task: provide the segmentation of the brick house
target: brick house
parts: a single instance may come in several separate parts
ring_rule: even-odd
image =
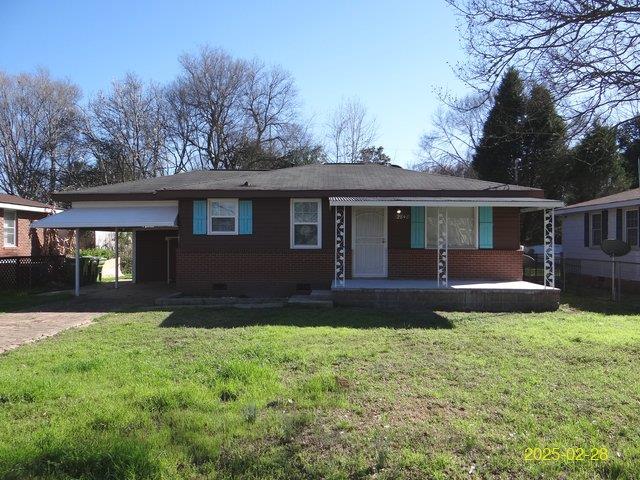
[[[2,229],[2,244],[0,250],[0,257],[25,256],[40,255],[44,253],[44,231],[30,228],[32,223],[53,213],[61,211],[51,206],[37,201],[31,200],[8,194],[0,194],[0,229]]]
[[[562,203],[544,198],[543,192],[537,189],[413,171],[396,167],[371,164],[319,164],[268,171],[199,171],[58,193],[56,199],[72,203],[73,208],[39,223],[42,227],[109,229],[125,229],[134,231],[134,281],[175,281],[178,289],[188,295],[218,295],[281,296],[303,291],[347,288],[373,281],[389,280],[427,282],[441,288],[457,281],[484,279],[496,282],[522,282],[522,254],[519,239],[521,209],[553,209]]]

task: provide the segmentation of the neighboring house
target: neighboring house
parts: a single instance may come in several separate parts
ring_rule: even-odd
[[[32,222],[43,218],[55,212],[62,211],[43,203],[7,194],[0,194],[0,227],[2,231],[2,245],[0,249],[0,257],[21,256],[42,255],[44,247],[44,231],[31,229]]]
[[[134,277],[136,281],[175,281],[182,292],[195,295],[287,295],[300,291],[356,286],[359,279],[429,280],[434,287],[465,279],[485,279],[495,281],[520,281],[522,277],[522,252],[520,246],[520,209],[551,209],[563,204],[545,198],[541,190],[524,187],[419,172],[374,164],[322,164],[267,171],[199,171],[58,193],[56,199],[72,203],[72,209],[38,223],[42,227],[134,230]]]
[[[601,250],[602,239],[617,239],[627,242],[631,247],[630,253],[620,259],[620,277],[625,280],[640,281],[640,232],[639,225],[640,189],[636,188],[619,193],[575,204],[556,210],[556,214],[562,221],[562,243],[564,260],[576,265],[582,275],[611,278],[611,265],[609,257]]]

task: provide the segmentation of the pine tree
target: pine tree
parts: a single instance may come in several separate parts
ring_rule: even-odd
[[[473,159],[472,165],[480,179],[506,183],[517,183],[518,165],[522,157],[523,149],[521,130],[521,123],[524,116],[526,101],[522,79],[516,70],[511,68],[505,74],[494,98],[494,104],[490,111],[483,128],[483,134]]]
[[[569,194],[569,202],[575,203],[618,192],[629,188],[631,181],[624,168],[624,161],[619,152],[616,140],[616,129],[596,122],[572,152],[571,187]]]
[[[543,189],[547,197],[557,199],[564,198],[566,179],[569,172],[569,159],[567,141],[567,128],[564,119],[557,113],[551,92],[545,87],[541,85],[534,85],[527,100],[525,117],[523,123],[523,154],[520,166],[519,184]]]
[[[640,117],[637,117],[622,125],[618,129],[618,143],[624,158],[624,165],[627,175],[631,180],[631,187],[639,187],[640,151]]]
[[[569,157],[567,143],[567,130],[565,122],[556,110],[553,97],[548,89],[541,85],[534,85],[527,99],[522,128],[523,154],[520,164],[519,184],[543,189],[547,198],[564,199],[566,181],[569,171]],[[521,236],[523,244],[530,245],[540,243],[543,237],[543,221],[541,212],[526,214],[522,216]]]

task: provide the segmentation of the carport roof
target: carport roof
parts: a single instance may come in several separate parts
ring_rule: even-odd
[[[138,228],[177,227],[178,206],[157,206],[113,207],[93,207],[73,208],[51,216],[33,222],[31,226],[35,228],[60,228],[67,229],[74,228],[103,229],[122,228]]]

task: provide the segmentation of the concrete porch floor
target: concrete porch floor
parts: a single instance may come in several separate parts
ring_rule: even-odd
[[[439,290],[437,280],[433,279],[369,279],[359,278],[346,280],[344,287],[336,287],[335,280],[332,283],[332,290],[363,290],[367,289],[378,290]],[[521,291],[529,291],[548,290],[551,288],[538,284],[525,281],[505,281],[481,279],[455,279],[449,281],[448,289],[471,290]]]

